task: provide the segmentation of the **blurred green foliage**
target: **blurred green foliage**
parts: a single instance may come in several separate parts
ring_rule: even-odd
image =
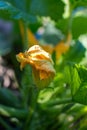
[[[87,69],[87,57],[86,55],[87,49],[79,39],[80,36],[87,33],[87,4],[87,0],[55,0],[20,0],[22,1],[16,0],[0,0],[0,18],[6,20],[13,22],[14,29],[9,34],[9,30],[7,31],[9,35],[14,38],[10,42],[9,38],[4,42],[2,36],[7,36],[5,35],[7,28],[5,26],[5,30],[0,28],[0,54],[3,58],[5,55],[10,62],[11,60],[11,64],[15,73],[18,84],[18,88],[17,90],[19,95],[17,96],[14,91],[10,90],[6,88],[0,83],[0,129],[11,130],[49,130],[47,129],[54,130],[86,130],[87,128]],[[19,64],[16,59],[16,54],[25,50],[25,48],[28,49],[28,37],[26,32],[29,27],[34,34],[41,27],[45,28],[47,26],[43,26],[43,17],[51,17],[50,23],[54,22],[55,29],[58,33],[59,28],[62,33],[57,38],[64,41],[66,40],[61,38],[63,33],[65,39],[67,37],[67,33],[69,32],[72,34],[72,38],[70,42],[68,51],[61,55],[59,59],[56,59],[56,53],[54,52],[52,53],[52,57],[54,61],[55,71],[56,69],[56,75],[50,85],[43,89],[39,91],[35,84],[33,80],[32,73],[32,69],[30,66],[26,66],[22,72],[20,71]],[[46,33],[49,34],[49,41],[54,41],[52,46],[55,47],[55,42],[57,45],[57,41],[55,41],[55,37],[50,36],[50,29],[48,29]],[[20,20],[22,21],[24,26],[25,32],[24,36],[21,37],[21,31],[19,25]],[[63,16],[66,11],[67,16],[65,17]],[[67,5],[68,11],[64,9]],[[53,30],[56,35],[58,34]],[[4,50],[3,47],[3,42],[4,44]],[[1,23],[0,27],[3,25]],[[24,44],[23,41],[23,37],[24,39]],[[46,45],[50,45],[50,43]],[[10,48],[8,52],[8,48]],[[42,41],[37,40],[40,42]],[[44,37],[43,38],[45,41]],[[0,77],[1,79],[1,74]],[[2,34],[3,31],[3,35]]]

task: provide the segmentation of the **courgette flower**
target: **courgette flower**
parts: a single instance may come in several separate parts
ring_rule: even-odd
[[[53,66],[53,62],[51,57],[50,54],[45,51],[38,45],[35,45],[31,47],[27,50],[29,51],[25,51],[24,53],[20,53],[16,55],[18,61],[20,62],[20,66],[21,70],[23,69],[26,64],[30,64],[32,67],[33,72],[34,80],[36,84],[39,88],[43,88],[47,86],[48,86],[48,85],[52,80],[55,75],[55,70]]]

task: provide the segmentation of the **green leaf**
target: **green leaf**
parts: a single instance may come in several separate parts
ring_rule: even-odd
[[[73,38],[76,39],[77,38],[81,35],[87,33],[87,17],[77,17],[73,19],[72,26],[72,30]]]
[[[12,106],[15,107],[13,106],[18,107],[20,106],[20,102],[16,96],[17,95],[14,95],[11,91],[11,90],[5,88],[1,88],[0,86],[0,103],[4,104],[8,106]]]
[[[41,91],[40,90],[38,101],[39,103],[43,103],[49,100],[52,96],[54,91],[53,92],[53,88],[47,88],[49,89],[45,89]]]
[[[86,68],[83,66],[76,64],[75,65],[71,65],[69,68],[70,73],[71,77],[71,84],[70,82],[71,88],[72,98],[74,102],[75,102],[87,105],[87,68]]]
[[[0,1],[0,15],[3,18],[3,17],[5,18],[5,15],[7,18],[11,18],[11,19],[21,19],[28,22],[34,22],[36,20],[36,17],[33,17],[33,15],[31,15],[23,11],[22,9],[18,8],[7,2],[4,2],[4,1]],[[7,16],[6,15],[7,15]]]
[[[31,5],[30,10],[31,14],[42,16],[49,16],[55,20],[59,20],[57,19],[62,18],[62,15],[64,11],[64,3],[60,0],[54,0],[56,1],[52,0],[39,0],[41,1],[36,0],[32,0],[31,3]]]
[[[71,61],[69,62],[74,62],[79,63],[85,55],[86,48],[80,43],[82,42],[76,41],[76,43],[72,46],[71,46],[69,50],[64,56],[64,61],[66,62]]]
[[[77,16],[79,17],[74,17],[71,24],[71,28],[69,28],[69,25],[70,19],[62,19],[57,22],[56,27],[60,29],[64,34],[67,34],[68,30],[70,29],[72,33],[73,39],[78,39],[79,36],[83,34],[86,34],[87,32],[87,15],[86,17],[84,16]]]
[[[75,67],[71,67],[70,73],[71,81],[71,87],[72,95],[76,95],[75,94],[78,90],[79,87],[81,83],[80,78],[78,74],[77,69]]]
[[[69,19],[67,18],[65,19],[61,19],[56,23],[56,27],[59,29],[65,34],[68,32],[68,27]]]
[[[7,2],[14,6],[15,8],[18,8],[21,9],[22,11],[25,11],[26,10],[26,4],[27,4],[27,1],[29,1],[30,2],[30,0],[21,0],[21,2],[17,0],[3,0],[4,2]],[[28,4],[29,7],[29,4]],[[2,1],[2,0],[1,0]]]
[[[25,119],[27,117],[28,111],[26,109],[20,108],[22,109],[17,109],[13,107],[5,106],[0,104],[0,115],[2,115],[6,117],[13,117],[21,119]]]
[[[0,13],[0,14],[3,18],[3,13],[4,15],[5,17],[5,13],[8,14],[8,18],[10,14],[10,16],[11,18],[16,19],[21,19],[28,22],[35,22],[36,20],[36,16],[49,16],[55,20],[59,20],[57,19],[62,18],[62,15],[64,11],[64,3],[61,1],[56,0],[54,3],[54,0],[39,0],[41,1],[35,0],[29,0],[31,1],[25,0],[27,1],[21,0],[23,1],[19,2],[16,0],[14,2],[10,0],[3,0],[5,1],[0,1],[0,10],[2,13]]]

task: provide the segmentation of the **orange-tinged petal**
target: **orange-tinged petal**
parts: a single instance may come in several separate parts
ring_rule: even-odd
[[[29,54],[33,57],[39,59],[43,59],[46,60],[44,59],[49,60],[52,62],[52,60],[50,54],[42,49],[39,45],[34,45],[36,46],[32,46],[28,51],[28,55]]]
[[[20,53],[16,56],[18,61],[21,63],[21,70],[26,64],[30,64],[31,65],[33,69],[33,73],[35,81],[37,85],[38,87],[39,85],[39,87],[48,85],[53,78],[55,74],[55,70],[53,66],[53,62],[51,58],[50,54],[45,51],[38,45],[35,45],[30,48],[29,49],[29,50],[23,53]]]
[[[39,41],[37,40],[32,32],[28,27],[27,29],[27,34],[29,45],[29,47],[33,45],[39,44]],[[22,37],[23,42],[24,40],[24,34],[25,36],[24,32],[25,34],[24,27],[24,26],[21,20],[19,22],[20,30]]]
[[[56,59],[59,59],[61,55],[68,51],[69,47],[69,45],[65,44],[64,45],[64,41],[62,41],[57,45],[56,45],[54,49],[56,53]]]
[[[68,32],[68,33],[67,37],[65,41],[63,40],[64,41],[60,41],[60,43],[58,43],[54,48],[55,53],[56,51],[56,59],[58,60],[62,54],[66,53],[69,49],[72,38],[72,36],[71,32]]]
[[[48,78],[48,73],[42,70],[40,72],[40,79],[42,80]]]
[[[53,53],[54,49],[54,47],[50,45],[42,45],[42,48],[47,52],[51,54]]]

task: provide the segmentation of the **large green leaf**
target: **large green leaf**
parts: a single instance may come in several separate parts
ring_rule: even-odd
[[[39,0],[41,1],[37,0],[32,0],[31,3],[30,12],[35,15],[44,16],[49,16],[54,19],[57,20],[59,19],[57,18],[62,18],[62,15],[64,11],[64,3],[60,0]]]
[[[33,15],[28,14],[21,9],[16,7],[11,4],[7,2],[0,1],[0,16],[6,18],[4,17],[16,19],[21,19],[28,22],[34,22],[35,21],[35,17],[33,17]]]
[[[71,77],[70,75],[71,79],[71,83],[70,81],[71,88],[72,98],[74,102],[76,102],[87,105],[87,68],[86,68],[83,66],[76,64],[75,65],[71,65],[69,68],[69,70]]]
[[[72,26],[72,31],[73,37],[74,39],[78,38],[81,34],[83,34],[87,33],[87,17],[77,17],[73,19]]]
[[[4,1],[0,1],[0,12],[1,10],[0,16],[3,16],[3,13],[5,17],[5,14],[4,13],[8,14],[8,16],[11,15],[11,18],[18,19],[23,19],[24,21],[31,22],[33,21],[34,22],[36,18],[36,16],[49,16],[55,20],[58,20],[58,18],[61,18],[64,11],[64,3],[61,1],[55,0],[57,1],[51,0],[39,0],[41,1],[35,0],[24,0],[26,1],[22,0],[21,2],[16,0],[13,1],[9,0],[2,0]]]
[[[80,16],[78,17],[74,17],[71,24],[71,28],[70,27],[69,29],[69,24],[70,20],[69,22],[70,19],[63,19],[59,20],[57,24],[56,23],[57,28],[61,29],[61,31],[65,34],[67,34],[68,30],[71,29],[73,38],[74,39],[78,39],[79,36],[83,34],[86,34],[87,32],[87,15],[86,17],[84,16]]]
[[[87,0],[81,1],[83,0],[76,0],[76,1],[74,0],[70,0],[69,3],[67,1],[67,5],[69,8],[69,12],[70,10],[68,18],[59,20],[57,24],[57,27],[62,30],[62,32],[66,34],[68,30],[71,30],[72,34],[74,39],[76,39],[82,34],[83,34],[87,33],[86,22],[87,24]]]
[[[18,0],[0,0],[1,1],[7,2],[14,6],[15,7],[23,10],[24,12],[25,8],[26,0],[21,0],[21,2]],[[29,0],[29,1],[30,1],[31,0]]]
[[[69,19],[67,17],[66,19],[62,19],[60,20],[56,23],[56,27],[61,30],[64,34],[67,34],[68,30]]]

